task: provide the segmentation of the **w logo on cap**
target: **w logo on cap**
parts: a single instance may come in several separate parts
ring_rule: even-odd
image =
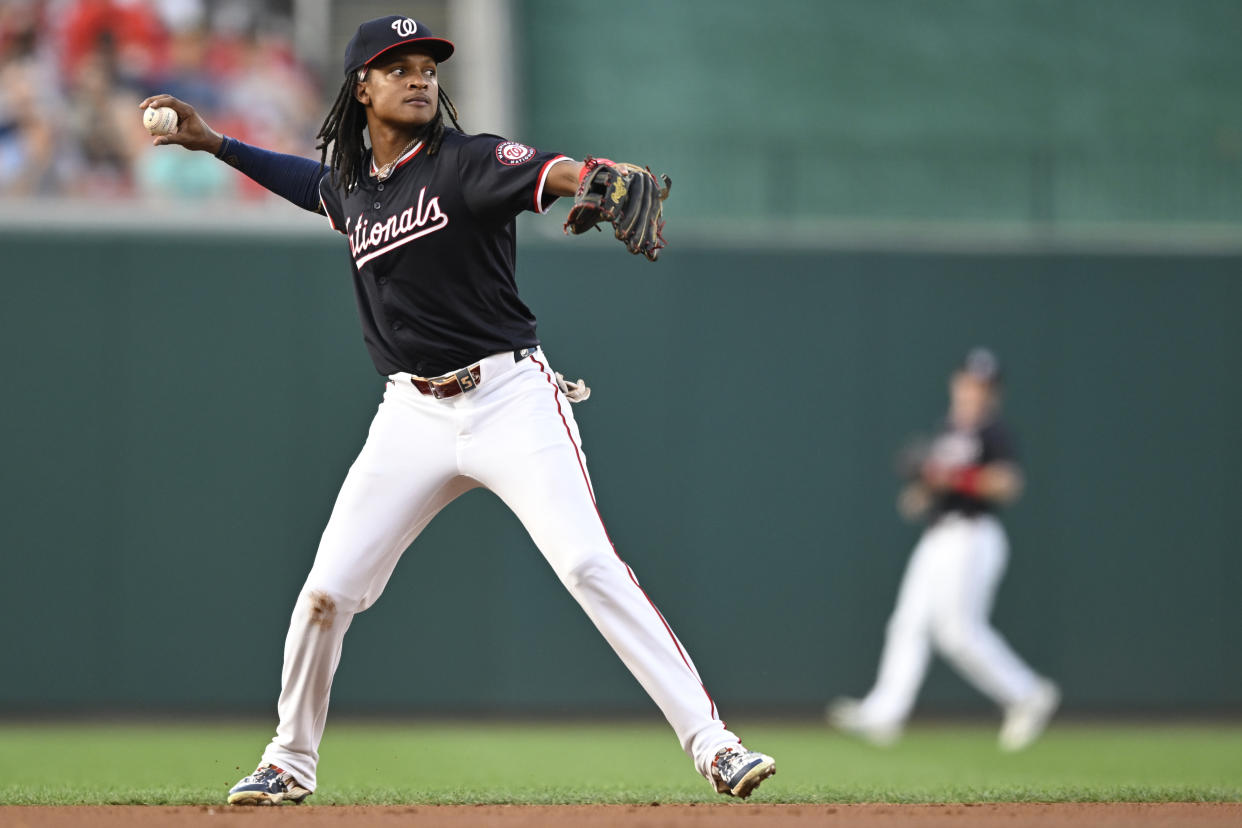
[[[402,37],[408,37],[412,35],[417,31],[418,25],[415,20],[408,18],[392,21],[391,27]]]

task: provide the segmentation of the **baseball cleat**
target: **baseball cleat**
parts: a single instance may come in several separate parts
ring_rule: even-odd
[[[759,785],[765,779],[775,774],[775,760],[771,757],[745,748],[740,745],[736,748],[727,747],[720,750],[714,757],[711,768],[712,779],[718,793],[746,799]]]
[[[229,805],[277,805],[284,801],[298,803],[313,793],[299,784],[290,773],[274,765],[259,765],[253,773],[243,778],[231,789],[227,800]]]
[[[869,720],[863,712],[861,701],[849,698],[840,698],[827,707],[826,716],[829,723],[838,729],[878,747],[890,747],[900,739],[902,729],[900,724]]]
[[[1023,750],[1037,740],[1060,704],[1061,694],[1056,684],[1047,680],[1041,680],[1029,697],[1007,707],[998,739],[999,746],[1003,751],[1012,752]]]

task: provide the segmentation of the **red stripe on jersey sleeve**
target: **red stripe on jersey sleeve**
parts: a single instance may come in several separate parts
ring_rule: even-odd
[[[550,207],[560,196],[553,196],[552,200],[545,206],[543,203],[543,195],[547,177],[553,165],[565,161],[571,161],[575,160],[565,155],[560,155],[546,162],[541,169],[539,175],[536,188],[534,194],[534,212],[541,215],[546,213]]]

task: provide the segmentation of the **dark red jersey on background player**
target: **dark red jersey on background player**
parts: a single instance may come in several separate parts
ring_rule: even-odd
[[[269,152],[215,133],[187,103],[163,95],[146,99],[140,106],[172,106],[181,120],[176,132],[153,141],[212,153],[304,209],[320,212],[346,237],[366,345],[377,370],[389,380],[363,449],[348,473],[295,606],[286,639],[277,731],[255,770],[229,791],[232,804],[268,804],[305,799],[317,786],[317,764],[332,680],[351,619],[379,598],[399,557],[441,508],[472,487],[489,487],[515,512],[559,578],[665,715],[699,772],[721,793],[745,797],[776,768],[771,757],[746,749],[724,725],[687,652],[611,545],[594,496],[577,425],[569,404],[585,390],[559,380],[536,335],[535,317],[519,297],[514,272],[516,215],[523,210],[542,212],[559,196],[576,197],[566,230],[578,233],[606,221],[631,251],[655,260],[662,245],[662,204],[669,183],[636,166],[589,158],[583,163],[494,135],[468,135],[457,128],[456,108],[438,84],[437,68],[455,49],[412,18],[392,16],[362,23],[346,50],[342,87],[320,133],[321,162]]]

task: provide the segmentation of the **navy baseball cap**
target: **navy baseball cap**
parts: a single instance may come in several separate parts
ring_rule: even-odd
[[[398,46],[415,43],[421,44],[437,63],[447,60],[454,52],[454,44],[447,40],[436,37],[426,25],[406,16],[392,15],[364,22],[359,27],[346,48],[344,70],[347,75],[368,65],[383,53]]]
[[[989,384],[995,385],[999,384],[1001,377],[1000,362],[991,350],[981,347],[977,347],[970,350],[966,355],[960,367],[961,371]]]

